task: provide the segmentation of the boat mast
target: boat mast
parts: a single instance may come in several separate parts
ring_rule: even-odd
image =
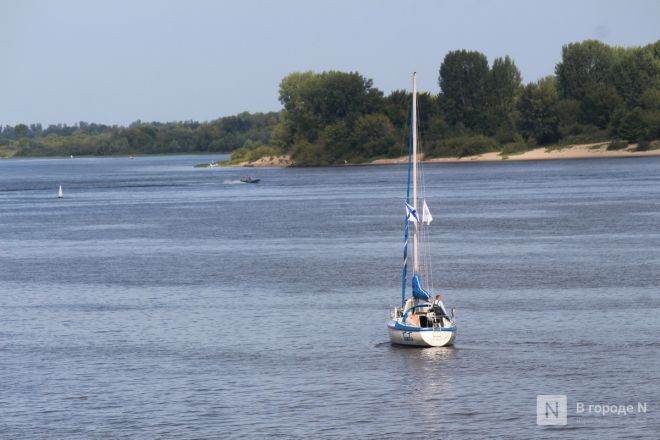
[[[412,103],[412,128],[412,170],[413,192],[413,200],[412,207],[419,213],[417,202],[417,95],[416,72],[413,72],[412,76],[413,80]],[[417,274],[419,270],[418,255],[418,236],[419,222],[414,222],[413,239],[413,273]]]
[[[406,203],[410,205],[411,174],[412,170],[413,140],[413,136],[416,143],[416,132],[415,128],[416,122],[416,113],[414,109],[416,108],[416,94],[415,73],[413,73],[413,86],[414,90],[413,95],[413,103],[411,111],[411,126],[410,124],[411,135],[409,140],[408,151],[407,183],[406,196]],[[408,266],[408,252],[409,226],[411,222],[409,220],[408,214],[406,214],[404,225],[404,236],[403,259],[402,288],[401,307],[404,308],[406,297],[406,289]]]

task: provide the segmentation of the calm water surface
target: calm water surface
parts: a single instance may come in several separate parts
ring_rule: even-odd
[[[435,217],[432,241],[435,286],[457,310],[459,332],[455,348],[409,349],[389,345],[386,327],[388,309],[399,297],[405,168],[398,166],[306,169],[194,169],[191,165],[218,157],[177,157],[10,160],[0,161],[0,437],[72,439],[141,438],[395,438],[405,433],[410,438],[656,438],[660,429],[660,158],[445,165],[426,165],[427,196]],[[569,423],[562,429],[536,426],[536,394],[567,394]],[[647,414],[609,416],[576,415],[575,403],[625,405],[647,402]],[[258,186],[236,183],[247,172],[263,180]],[[63,184],[65,200],[55,199],[59,184]]]

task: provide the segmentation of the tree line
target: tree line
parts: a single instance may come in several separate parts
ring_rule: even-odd
[[[660,41],[646,46],[629,48],[611,47],[599,41],[589,40],[565,45],[554,74],[523,86],[518,68],[510,57],[496,58],[490,65],[485,54],[475,51],[457,50],[448,53],[440,64],[438,82],[441,92],[436,95],[425,93],[419,95],[420,129],[423,134],[425,155],[433,157],[463,156],[495,151],[513,154],[537,146],[594,142],[616,139],[626,142],[639,142],[640,148],[648,148],[649,141],[660,138]],[[364,161],[379,157],[398,157],[404,152],[409,134],[410,93],[399,89],[386,96],[357,72],[348,73],[332,71],[318,74],[311,72],[289,74],[280,84],[280,100],[283,105],[281,120],[273,133],[271,144],[291,155],[298,164],[327,164]]]
[[[553,75],[524,85],[514,59],[507,56],[495,59],[490,63],[485,55],[477,51],[458,50],[447,53],[440,65],[438,73],[439,94],[419,93],[419,122],[426,156],[463,156],[493,151],[513,154],[536,146],[593,142],[618,139],[648,147],[649,141],[660,138],[660,41],[641,47],[612,47],[594,39],[565,45]],[[409,134],[410,92],[399,89],[386,95],[358,72],[327,71],[322,73],[294,72],[284,77],[279,87],[280,112],[251,114],[245,113],[208,122],[143,123],[138,121],[126,127],[81,123],[72,126],[5,126],[0,131],[0,148],[12,148],[20,155],[159,153],[199,152],[207,151],[234,152],[233,157],[252,157],[259,155],[290,154],[295,164],[318,165],[365,161],[380,157],[395,157],[405,153]]]
[[[16,156],[101,155],[215,152],[230,152],[242,147],[251,148],[269,144],[273,129],[279,124],[280,112],[260,113],[252,114],[245,112],[234,116],[224,117],[208,122],[187,121],[164,123],[135,121],[127,127],[115,125],[111,126],[84,122],[72,125],[51,125],[44,129],[40,124],[8,126],[0,127],[0,151],[14,152]]]

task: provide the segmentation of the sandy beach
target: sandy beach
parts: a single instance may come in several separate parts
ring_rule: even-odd
[[[241,162],[235,166],[250,167],[287,167],[292,165],[292,162],[290,156],[286,155],[279,156],[263,157],[255,161],[249,162]]]
[[[638,144],[630,144],[626,149],[618,150],[607,150],[608,142],[572,145],[562,148],[552,148],[548,149],[543,147],[533,149],[523,153],[505,156],[498,152],[494,152],[458,158],[433,158],[423,161],[427,163],[458,163],[481,162],[512,161],[548,160],[571,159],[584,159],[630,157],[660,156],[660,149],[645,151],[635,151]],[[237,165],[245,167],[285,167],[294,165],[289,155],[281,155],[283,156],[265,157],[253,162],[243,162]],[[347,166],[382,165],[406,163],[408,159],[406,155],[398,158],[378,159],[370,162],[358,164],[346,164]]]
[[[571,145],[561,149],[557,148],[547,149],[542,147],[533,149],[523,153],[507,156],[503,156],[498,152],[494,152],[473,156],[468,156],[460,158],[434,158],[423,161],[426,163],[455,163],[478,162],[511,161],[549,160],[570,159],[584,159],[603,158],[626,157],[660,156],[660,149],[636,152],[637,144],[630,144],[626,149],[618,150],[607,150],[608,142],[602,142],[589,144]],[[370,162],[370,164],[388,164],[405,163],[407,160],[407,156],[391,159],[380,159]]]

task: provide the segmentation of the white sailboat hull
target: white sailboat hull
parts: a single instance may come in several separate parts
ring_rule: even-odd
[[[391,320],[388,323],[388,329],[391,343],[403,345],[425,347],[440,347],[453,345],[456,335],[456,327],[432,328],[427,328],[402,326],[395,321]]]

